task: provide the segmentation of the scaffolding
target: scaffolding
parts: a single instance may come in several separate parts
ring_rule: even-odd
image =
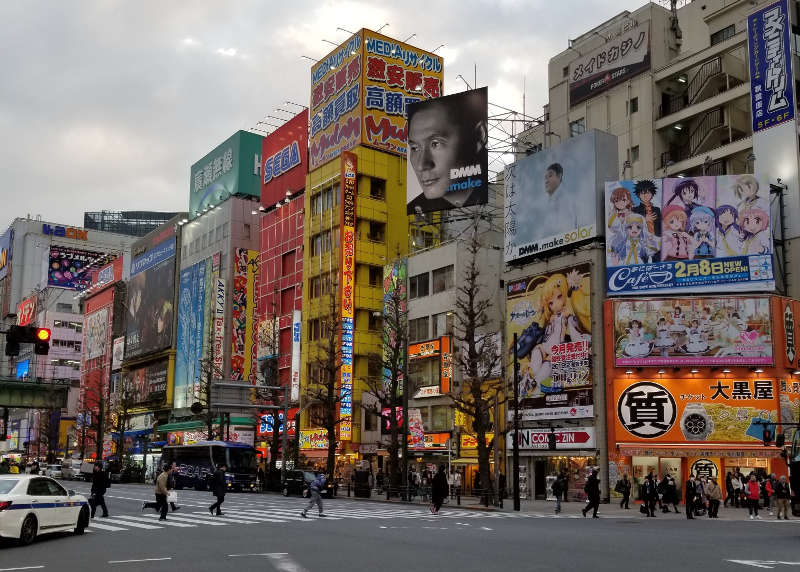
[[[179,213],[175,212],[145,211],[97,211],[97,212],[84,212],[84,222],[83,227],[91,230],[102,231],[124,235],[142,237],[171,219]]]

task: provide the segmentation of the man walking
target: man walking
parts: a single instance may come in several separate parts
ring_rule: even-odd
[[[791,493],[789,484],[785,475],[782,475],[775,486],[775,495],[777,510],[777,519],[780,520],[782,512],[785,520],[789,520],[790,505]]]
[[[160,521],[166,520],[166,516],[168,511],[168,505],[167,500],[168,490],[167,483],[172,469],[165,465],[156,480],[155,489],[155,494],[156,502],[143,503],[142,508],[142,512],[147,508],[152,508],[159,512],[160,512]]]
[[[225,475],[227,466],[221,463],[213,474],[211,486],[212,493],[216,498],[216,502],[209,507],[209,511],[212,515],[221,516],[225,514],[221,512],[221,508],[225,495],[227,489],[227,485]]]
[[[593,518],[599,518],[597,512],[599,507],[600,495],[599,483],[600,481],[597,476],[598,472],[597,469],[593,469],[584,487],[589,502],[582,511],[583,516],[585,517],[590,509],[593,509]]]
[[[102,517],[107,517],[109,516],[105,501],[104,496],[108,487],[108,477],[105,471],[102,471],[101,462],[96,462],[93,469],[90,501],[91,509],[91,517],[94,518],[98,506],[100,506],[103,512]]]
[[[438,515],[441,507],[448,494],[448,485],[444,465],[440,465],[438,471],[432,480],[431,497],[432,500],[431,511],[434,515]]]
[[[618,480],[614,490],[622,495],[622,499],[620,503],[620,508],[629,509],[629,501],[632,485],[631,487],[631,482],[628,478],[627,474],[624,474],[622,480]]]
[[[320,492],[326,483],[326,477],[324,473],[320,473],[309,485],[310,499],[308,506],[300,513],[302,517],[307,518],[307,512],[315,503],[317,504],[320,518],[326,516],[323,512],[323,506]]]
[[[716,478],[711,477],[708,482],[705,488],[705,493],[709,503],[708,512],[708,518],[718,518],[718,511],[720,504],[722,493],[720,486],[716,483]]]
[[[555,514],[559,514],[561,511],[561,503],[562,497],[566,492],[566,487],[567,485],[563,473],[559,473],[556,478],[552,485],[552,491],[554,496],[555,502]]]
[[[697,487],[693,475],[690,475],[685,486],[685,503],[686,519],[694,519],[693,515],[696,496],[697,496]]]

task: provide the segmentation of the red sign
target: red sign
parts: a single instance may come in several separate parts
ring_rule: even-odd
[[[36,314],[37,296],[33,296],[24,300],[18,305],[17,318],[17,325],[22,326],[29,325],[35,320]]]
[[[271,437],[273,433],[274,423],[274,417],[275,410],[269,410],[259,414],[259,421],[257,427],[257,438],[261,439],[265,437]],[[288,427],[288,436],[294,436],[296,429],[296,422],[295,418],[299,408],[290,408],[288,411],[289,418],[285,425]],[[283,422],[284,415],[281,409],[278,413],[279,419]],[[283,435],[282,427],[278,434]]]
[[[294,193],[304,188],[307,169],[308,127],[308,111],[307,108],[262,140],[262,159],[261,202],[264,207],[270,207],[286,198],[286,192]]]

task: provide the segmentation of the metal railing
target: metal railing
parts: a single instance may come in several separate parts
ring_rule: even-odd
[[[688,85],[686,89],[688,105],[694,103],[701,90],[711,78],[722,72],[722,58],[718,56],[702,64]]]
[[[717,108],[708,112],[701,120],[689,136],[689,144],[690,156],[695,154],[697,150],[712,130],[724,126],[724,116],[722,108]]]

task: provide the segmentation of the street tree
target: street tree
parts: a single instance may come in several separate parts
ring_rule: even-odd
[[[136,386],[134,378],[131,374],[124,374],[119,377],[119,380],[111,394],[110,405],[110,417],[112,421],[112,425],[117,433],[117,443],[116,452],[118,461],[121,463],[127,458],[127,454],[125,450],[125,441],[124,436],[126,431],[129,430],[134,409],[140,405],[142,398]]]

